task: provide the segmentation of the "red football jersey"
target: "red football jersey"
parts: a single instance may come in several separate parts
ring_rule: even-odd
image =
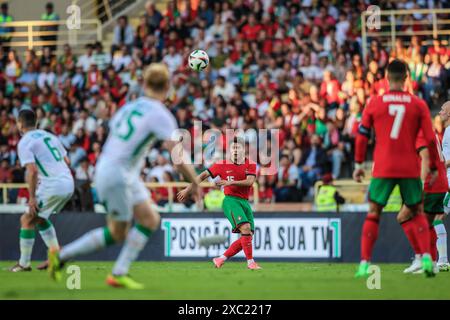
[[[208,170],[212,178],[213,177],[220,176],[221,179],[231,181],[237,181],[246,180],[248,175],[252,175],[256,176],[256,164],[250,162],[247,158],[244,164],[235,164],[228,161],[221,160],[212,165]],[[224,194],[226,195],[233,196],[245,199],[248,199],[249,193],[251,187],[235,186],[224,186]]]
[[[429,178],[428,176],[425,182],[424,191],[428,193],[443,193],[447,192],[448,188],[447,175],[444,157],[442,155],[440,142],[438,137],[436,134],[436,143],[440,160],[437,167],[438,173],[438,177],[431,187],[429,185]],[[424,148],[428,148],[428,145],[424,137],[422,132],[420,131],[418,138],[417,136],[416,146],[417,152]],[[420,162],[420,156],[419,158],[419,164]]]
[[[420,178],[420,166],[417,158],[416,147],[416,140],[420,130],[422,128],[425,140],[434,145],[435,138],[430,115],[427,105],[423,100],[407,92],[399,91],[391,91],[383,95],[371,98],[364,109],[359,131],[356,142],[355,160],[358,164],[365,160],[366,148],[367,144],[364,136],[368,135],[373,126],[376,138],[376,143],[374,153],[373,177],[382,178]],[[430,161],[435,168],[438,156],[436,150],[430,150]]]

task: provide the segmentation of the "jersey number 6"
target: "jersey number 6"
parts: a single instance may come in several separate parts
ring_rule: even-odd
[[[49,137],[45,137],[43,140],[46,145],[54,158],[57,162],[61,161],[63,157],[62,156],[59,150],[51,144],[51,138]]]
[[[391,140],[392,139],[398,139],[403,120],[405,111],[405,106],[400,104],[391,104],[388,106],[389,110],[389,115],[395,116],[393,124],[390,135]]]

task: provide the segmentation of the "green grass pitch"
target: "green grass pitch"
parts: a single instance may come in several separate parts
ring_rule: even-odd
[[[247,270],[245,262],[227,262],[222,269],[215,269],[211,262],[137,262],[132,267],[131,274],[135,279],[144,283],[147,289],[140,291],[134,291],[110,288],[106,286],[104,281],[112,266],[113,262],[82,262],[72,263],[79,266],[81,271],[81,290],[70,290],[66,288],[66,273],[62,282],[56,283],[49,279],[46,272],[34,270],[26,273],[12,273],[6,270],[14,263],[2,261],[0,265],[0,299],[176,299],[180,300],[189,299],[450,299],[450,272],[441,272],[434,278],[426,278],[422,275],[406,275],[401,272],[407,264],[379,264],[381,271],[381,289],[368,290],[365,279],[354,279],[353,275],[356,269],[356,264],[330,263],[261,263],[263,270],[255,271]],[[38,264],[33,262],[34,267]]]

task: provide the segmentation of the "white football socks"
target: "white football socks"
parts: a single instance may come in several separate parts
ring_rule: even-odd
[[[63,247],[60,252],[60,258],[63,262],[71,259],[77,256],[91,253],[99,250],[113,243],[114,243],[108,228],[106,227],[102,227],[92,230],[85,234],[81,237],[73,242]]]
[[[447,253],[447,234],[445,226],[442,222],[438,220],[434,222],[436,223],[434,226],[438,238],[437,241],[437,246],[439,259],[438,260],[439,263],[446,263],[448,262]]]
[[[50,221],[46,220],[46,223],[45,223],[41,225],[37,225],[37,227],[42,238],[44,242],[48,248],[59,248],[59,244],[57,238],[55,229],[53,225]]]
[[[34,243],[35,239],[35,230],[33,229],[21,229],[20,232],[20,257],[19,262],[20,266],[25,267],[29,267],[31,263],[31,256]]]
[[[136,225],[129,231],[128,235],[117,260],[112,271],[113,275],[127,275],[129,271],[130,266],[133,261],[136,260],[139,254],[145,246],[152,231],[140,225]]]

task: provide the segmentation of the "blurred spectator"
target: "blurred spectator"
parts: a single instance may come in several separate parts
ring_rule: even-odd
[[[161,13],[157,10],[153,1],[147,1],[145,5],[145,12],[144,16],[146,20],[147,25],[149,29],[149,33],[152,33],[156,31],[159,27],[162,17]]]
[[[128,16],[120,16],[117,21],[117,25],[114,28],[114,33],[112,49],[112,54],[114,54],[115,50],[124,45],[130,50],[134,42],[134,33],[133,28],[128,22]]]
[[[300,161],[300,169],[299,167],[300,175],[301,187],[303,195],[307,194],[308,192],[313,190],[311,188],[320,176],[325,170],[327,159],[325,151],[322,146],[320,138],[317,134],[313,134],[311,138],[311,146],[305,150]]]
[[[58,59],[58,63],[63,65],[64,69],[68,71],[74,71],[75,67],[77,63],[77,58],[72,52],[70,45],[66,44],[62,47],[64,52]]]
[[[11,166],[15,163],[16,155],[15,151],[11,151],[6,141],[0,144],[0,161],[5,161]]]
[[[217,79],[215,86],[213,88],[212,93],[213,97],[216,97],[221,96],[225,101],[229,101],[233,96],[236,90],[234,86],[230,83],[226,81],[225,77],[221,76],[220,75]]]
[[[85,130],[90,133],[96,131],[97,125],[95,118],[85,109],[81,109],[78,120],[73,124],[72,132],[75,134],[81,129],[81,130]]]
[[[69,127],[67,124],[63,124],[61,128],[61,132],[58,136],[59,139],[64,147],[68,150],[70,150],[72,145],[75,141],[76,139],[75,135],[71,132],[70,131]]]
[[[82,158],[79,165],[75,171],[75,187],[79,197],[80,201],[81,211],[93,211],[93,200],[91,188],[91,183],[94,177],[94,167],[89,162],[87,158]]]
[[[100,143],[96,141],[92,143],[92,153],[91,151],[88,155],[88,159],[91,165],[95,166],[96,163],[101,151],[101,147]]]
[[[320,212],[339,212],[339,206],[345,203],[345,198],[343,198],[337,190],[332,184],[333,180],[331,174],[325,174],[322,178],[322,185],[319,186],[317,192],[315,199],[315,209]]]
[[[258,191],[259,201],[262,203],[270,203],[274,200],[274,196],[273,189],[267,176],[263,175],[262,175],[258,177]]]
[[[334,123],[330,121],[331,122],[327,122],[327,132],[324,139],[324,147],[330,159],[331,163],[331,170],[333,179],[339,179],[341,171],[341,166],[344,159],[344,144],[343,139],[340,132]]]
[[[182,56],[176,51],[175,46],[170,46],[168,49],[168,54],[163,57],[163,62],[167,64],[169,71],[173,74],[181,65],[183,61]]]
[[[171,174],[173,172],[173,168],[172,167],[169,163],[168,159],[167,159],[162,155],[158,155],[156,162],[156,164],[154,165],[146,178],[147,181],[152,180],[150,179],[154,177],[159,181],[163,181],[165,172],[167,172]]]
[[[55,81],[55,75],[51,70],[49,65],[47,64],[43,64],[42,67],[41,71],[38,76],[37,82],[40,89],[43,90],[45,86],[52,86]]]
[[[80,56],[76,65],[77,67],[81,67],[83,72],[87,72],[92,64],[95,62],[93,52],[93,46],[92,44],[88,44],[85,46],[86,52],[86,53]]]
[[[15,50],[11,50],[8,54],[7,63],[5,67],[5,74],[7,78],[8,82],[7,84],[6,91],[7,94],[11,94],[14,89],[13,90],[14,84],[14,83],[20,76],[22,72],[22,66],[18,56]]]
[[[13,22],[13,17],[9,14],[8,9],[8,3],[2,3],[1,6],[0,21],[0,43],[3,47],[5,50],[9,50],[9,44],[11,40],[11,35],[7,35],[7,33],[15,32],[14,31],[14,27],[7,27],[1,26],[5,23]]]
[[[52,2],[48,2],[45,7],[46,12],[41,15],[41,20],[44,21],[52,22],[59,21],[59,16],[54,11],[54,5]],[[54,32],[58,31],[58,25],[45,25],[40,28],[41,31],[46,32],[52,31]],[[45,36],[41,36],[42,41],[47,41],[56,42],[57,40],[57,35],[43,35]],[[55,45],[46,45],[43,47],[49,47],[50,51],[55,51],[57,46]]]
[[[291,163],[288,156],[282,156],[280,159],[280,167],[278,170],[278,174],[276,187],[274,191],[275,197],[276,202],[284,202],[299,201],[299,193],[296,187],[297,187],[299,175],[297,167]]]
[[[97,65],[98,69],[99,70],[103,72],[111,62],[111,57],[109,53],[107,53],[103,52],[103,46],[101,42],[96,42],[94,46],[93,63]]]
[[[426,81],[424,87],[424,96],[425,100],[429,105],[433,105],[433,99],[438,99],[443,92],[444,88],[443,86],[444,82],[445,72],[443,67],[440,62],[439,55],[438,53],[431,53],[431,63],[428,68],[426,72]]]
[[[209,2],[205,0],[201,0],[200,5],[198,11],[198,18],[203,20],[206,22],[206,26],[208,27],[213,24],[214,18],[214,14],[213,10],[209,7],[208,3]]]
[[[10,182],[11,179],[10,164],[7,158],[2,158],[0,161],[0,183],[6,183]]]
[[[130,55],[128,47],[125,45],[121,45],[119,50],[115,51],[112,61],[112,65],[114,66],[115,71],[119,72],[125,70],[128,65],[132,62],[132,56]]]
[[[70,164],[72,169],[76,169],[79,165],[82,160],[83,159],[87,156],[86,151],[82,148],[81,143],[81,141],[77,140],[72,144],[72,145],[68,153],[68,157],[70,161]]]

